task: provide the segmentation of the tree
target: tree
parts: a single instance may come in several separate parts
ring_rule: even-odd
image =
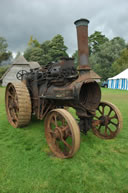
[[[10,59],[11,59],[12,55],[12,53],[11,52],[7,50],[8,46],[6,39],[2,37],[0,37],[0,65],[4,64],[4,62]]]
[[[57,35],[50,41],[49,45],[50,47],[49,52],[48,52],[51,57],[53,62],[55,62],[59,60],[59,59],[64,57],[68,57],[67,51],[66,53],[67,48],[64,44],[64,40],[62,36],[59,34]]]
[[[121,53],[120,57],[116,60],[115,61],[112,65],[112,69],[114,73],[112,74],[115,75],[119,73],[127,68],[128,68],[128,48],[127,48],[125,49],[121,52]]]
[[[30,36],[30,41],[29,39],[28,46],[31,47],[40,47],[40,43],[35,39],[33,39],[33,36]]]
[[[31,61],[36,61],[40,63],[40,59],[42,55],[42,50],[40,48],[40,43],[35,39],[33,39],[33,36],[30,36],[30,40],[29,40],[27,49],[24,51],[24,58],[25,56],[26,60]]]
[[[27,61],[31,61],[31,55],[33,48],[29,46],[29,48],[28,46],[24,52],[24,56]]]
[[[8,45],[6,40],[4,39],[6,38],[0,37],[0,52],[6,52]]]
[[[42,57],[43,61],[43,65],[47,65],[48,63],[52,62],[52,58],[50,54],[49,54],[51,47],[50,46],[50,42],[52,41],[48,40],[44,42],[41,44],[41,47],[43,51],[43,59]]]
[[[94,54],[90,56],[90,63],[95,72],[96,72],[105,80],[110,77],[113,76],[114,72],[112,68],[112,63],[118,58],[119,58],[122,51],[126,46],[124,39],[120,38],[121,37],[116,37],[109,41],[107,41],[103,44],[99,46],[99,51],[98,51]]]
[[[27,60],[28,61],[35,61],[39,63],[41,65],[45,64],[44,63],[43,54],[43,50],[41,48],[37,47],[32,47],[34,48],[31,47],[29,48],[24,52],[24,56]]]
[[[76,68],[78,65],[78,50],[76,50],[74,54],[73,53],[72,58],[74,58],[74,63]]]
[[[32,49],[30,57],[30,61],[35,61],[39,63],[40,65],[44,65],[44,61],[43,54],[44,56],[43,51],[41,48],[36,47]]]
[[[55,62],[59,60],[60,58],[64,57],[68,57],[67,51],[66,53],[67,48],[64,44],[64,40],[62,36],[58,34],[50,41],[48,40],[41,44],[36,40],[33,40],[32,36],[31,36],[28,44],[28,48],[26,49],[24,53],[24,57],[29,61],[36,61],[40,63],[38,64],[45,65],[51,62]]]
[[[48,54],[48,53],[50,49],[50,40],[47,40],[41,44],[40,47],[43,49],[44,53],[44,54]]]
[[[99,51],[99,46],[100,46],[106,42],[110,40],[104,35],[102,35],[102,33],[98,31],[95,31],[94,33],[90,35],[88,39],[89,41],[89,51],[90,55],[94,54]]]

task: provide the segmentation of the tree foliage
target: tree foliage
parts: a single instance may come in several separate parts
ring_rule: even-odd
[[[76,50],[74,54],[73,53],[72,58],[74,58],[74,63],[76,68],[78,65],[78,50]]]
[[[39,62],[40,65],[45,65],[51,62],[55,62],[59,60],[60,58],[64,57],[68,57],[67,51],[66,53],[67,48],[64,44],[64,40],[62,36],[58,34],[51,40],[46,41],[41,44],[35,39],[35,41],[31,35],[29,42],[28,43],[28,47],[25,51],[24,53],[24,57],[29,61],[35,61]]]
[[[99,31],[95,31],[92,35],[90,35],[88,39],[89,47],[89,51],[90,55],[94,54],[99,51],[99,46],[100,46],[106,42],[110,40],[104,35],[100,32]]]
[[[113,76],[114,72],[112,68],[112,64],[115,60],[119,58],[122,51],[126,46],[125,42],[122,38],[118,37],[116,37],[109,41],[107,41],[103,44],[99,46],[99,50],[94,54],[90,56],[90,62],[95,72],[96,72],[105,80],[110,77]]]
[[[128,68],[128,48],[125,48],[121,53],[120,57],[116,60],[115,61],[112,65],[112,69],[114,73],[114,75],[118,74],[119,73],[127,68]]]
[[[9,67],[5,66],[7,67],[4,66],[0,67],[0,79],[1,79],[3,75],[6,71],[8,68]],[[1,81],[0,83],[1,85]]]
[[[64,57],[68,57],[68,54],[66,52],[67,48],[64,44],[64,40],[62,36],[59,34],[57,35],[51,40],[49,44],[50,48],[49,50],[49,54],[54,62],[58,61],[60,58]]]
[[[0,64],[1,66],[4,62],[5,61],[9,60],[11,58],[12,54],[11,52],[7,50],[8,46],[6,39],[2,37],[0,37]]]
[[[33,36],[30,36],[30,41],[29,39],[28,46],[31,47],[40,47],[40,43],[35,39],[33,39]]]

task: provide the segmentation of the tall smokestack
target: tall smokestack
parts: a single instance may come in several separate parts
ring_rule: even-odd
[[[80,19],[74,22],[75,26],[76,24],[77,33],[78,49],[79,65],[79,70],[88,70],[90,69],[89,64],[88,58],[89,56],[88,41],[88,28],[89,20],[85,19]]]

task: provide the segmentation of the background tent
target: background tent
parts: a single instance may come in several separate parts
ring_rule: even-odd
[[[128,67],[127,69],[123,71],[117,75],[113,77],[108,79],[108,88],[117,89],[119,89],[128,90]]]

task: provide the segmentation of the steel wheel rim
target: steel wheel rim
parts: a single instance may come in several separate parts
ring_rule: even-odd
[[[51,150],[57,157],[62,158],[69,158],[73,156],[78,150],[80,145],[80,133],[79,128],[76,122],[69,112],[63,109],[57,109],[50,111],[45,120],[45,133],[47,142]],[[51,127],[54,125],[55,125],[55,127]]]
[[[117,135],[120,131],[122,127],[122,118],[121,114],[119,110],[116,106],[109,102],[101,102],[98,107],[96,113],[96,114],[93,119],[92,126],[93,133],[98,137],[104,139],[112,139],[117,136]]]

